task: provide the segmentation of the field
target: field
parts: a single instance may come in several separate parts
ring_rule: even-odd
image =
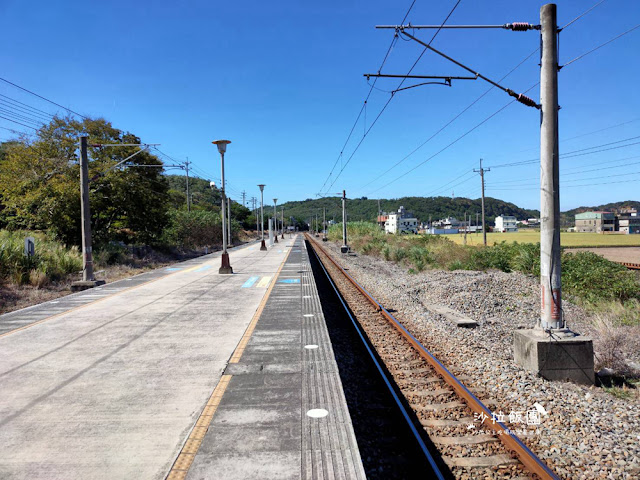
[[[573,233],[561,232],[561,245],[567,247],[632,246],[640,246],[640,235],[610,234],[584,233]],[[508,243],[518,242],[519,243],[536,243],[540,241],[540,231],[521,231],[513,233],[505,233],[491,232],[487,233],[487,241],[488,245],[493,245],[504,241]],[[482,234],[467,234],[467,245],[478,245],[483,243]],[[464,234],[454,234],[445,236],[458,244],[463,244],[464,240]]]

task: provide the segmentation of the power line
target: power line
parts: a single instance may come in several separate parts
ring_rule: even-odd
[[[360,111],[350,131],[338,157],[335,162],[327,178],[320,189],[321,192],[333,173],[338,162],[341,158],[346,147],[353,133],[358,122],[366,108],[367,102],[371,95],[378,78],[374,78],[373,84],[370,85],[370,89],[364,101]],[[388,57],[397,41],[398,36],[396,31],[378,70],[378,73],[380,73],[385,64]],[[417,0],[413,0],[403,19],[402,24],[406,20]]]
[[[55,102],[32,91],[18,85],[3,78],[0,78],[0,80],[17,88],[31,94],[48,102],[59,107],[84,119],[88,119],[88,118],[74,111]]]
[[[39,119],[46,119],[44,120],[49,121],[54,117],[47,114],[47,115],[32,111],[24,107],[19,106],[9,102],[9,101],[0,98],[0,102],[4,107],[16,110],[20,113],[27,114]]]
[[[495,88],[493,85],[473,101],[426,140],[403,158],[373,180],[361,187],[362,189],[373,183],[382,177],[401,164],[433,139],[465,113],[474,105]],[[533,51],[522,60],[505,75],[498,81],[500,82],[504,80],[536,53],[540,50],[537,48]]]
[[[429,142],[451,124],[455,121],[492,90],[496,87],[493,84],[489,89],[482,94],[464,109],[454,117],[425,141],[411,152],[384,172],[360,188],[365,188],[384,176],[411,156]],[[538,47],[522,60],[510,71],[497,82],[501,82],[510,75],[536,53],[540,50]],[[588,9],[561,28],[564,29],[568,27],[579,20],[606,0],[601,0],[601,1]],[[439,151],[436,155],[440,153]]]
[[[11,110],[6,109],[1,106],[0,107],[0,112],[18,119],[32,123],[40,127],[44,123],[40,120],[37,120],[31,117],[17,113],[16,113]]]
[[[0,115],[0,118],[7,120],[12,122],[32,129],[37,131],[38,129],[32,126],[28,125],[25,124]]]
[[[423,161],[419,163],[407,171],[386,184],[371,192],[374,193],[388,186],[407,175],[426,163],[440,154],[468,135],[505,109],[517,101],[514,99],[490,115],[470,129],[458,137],[440,150]],[[538,82],[525,91],[525,93],[534,88],[540,83]]]
[[[635,30],[640,27],[640,24],[639,24],[609,40],[586,52],[582,54],[561,66],[558,68],[561,69],[579,60],[592,53],[614,41],[631,32]]]
[[[371,130],[393,99],[395,94],[391,94],[389,98],[370,126],[366,131],[347,161],[342,167],[327,190],[327,191],[331,189],[344,170],[360,147]],[[414,63],[406,75],[409,75],[413,70],[417,64],[441,30],[440,27],[434,34]],[[458,0],[440,26],[443,26],[453,13],[461,1],[462,0]],[[406,78],[403,78],[396,89],[399,90],[406,80]]]
[[[43,110],[38,109],[27,104],[14,99],[11,97],[1,94],[0,93],[0,97],[4,98],[13,103],[21,105],[35,111],[46,115],[52,117],[52,115],[47,112]]]
[[[561,31],[565,29],[577,21],[597,7],[602,4],[606,0],[602,0],[597,3],[584,12],[559,29],[559,31]]]

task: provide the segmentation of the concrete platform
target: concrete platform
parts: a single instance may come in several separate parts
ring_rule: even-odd
[[[209,479],[364,479],[365,475],[314,280],[302,236],[298,236],[274,284],[260,316],[247,332],[245,346],[241,341],[239,354],[234,355],[224,373],[224,387],[203,407],[201,416],[168,478]],[[197,425],[207,425],[206,432],[200,435]]]
[[[289,240],[263,252],[257,244],[230,251],[234,275],[218,275],[219,253],[79,293],[0,317],[0,393],[0,479],[164,479],[180,453],[214,388],[223,378],[223,371],[260,305],[287,253]]]

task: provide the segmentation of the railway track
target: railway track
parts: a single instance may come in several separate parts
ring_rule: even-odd
[[[345,271],[317,241],[307,234],[307,239],[331,281],[357,319],[360,328],[376,352],[392,379],[386,380],[394,382],[446,464],[456,478],[531,478],[554,479],[559,477],[501,422],[496,421],[488,405],[492,406],[491,402],[482,403],[471,389],[464,385],[465,378],[461,376],[456,377],[391,314]]]

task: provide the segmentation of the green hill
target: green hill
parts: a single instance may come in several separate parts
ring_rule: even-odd
[[[437,220],[444,217],[452,216],[462,220],[466,215],[470,215],[474,224],[476,213],[481,214],[481,199],[439,197],[404,197],[395,199],[380,199],[380,207],[383,212],[392,212],[403,206],[417,217],[419,221]],[[303,223],[317,213],[321,220],[323,208],[326,208],[328,220],[342,221],[341,199],[337,197],[326,197],[317,199],[307,199],[303,201],[288,202],[283,205],[287,217],[294,217]],[[492,222],[495,217],[503,214],[516,216],[519,220],[539,216],[539,211],[523,209],[514,204],[490,197],[485,197],[485,205],[487,221]],[[378,210],[378,200],[365,198],[347,199],[347,208],[349,221],[375,221]]]

